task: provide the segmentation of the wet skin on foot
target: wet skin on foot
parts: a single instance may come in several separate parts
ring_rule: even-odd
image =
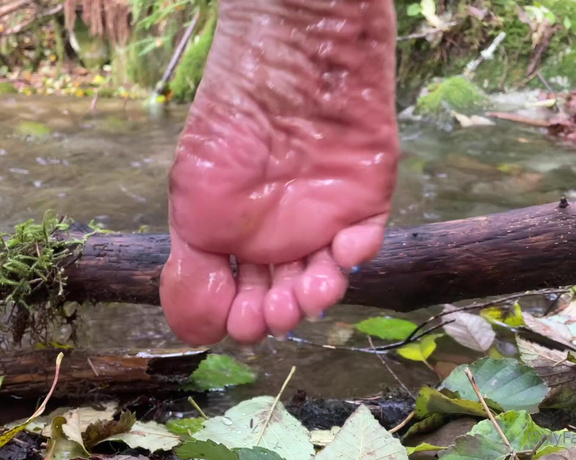
[[[171,254],[162,272],[160,292],[162,305],[171,328],[182,341],[194,345],[213,344],[228,335],[242,343],[256,343],[269,333],[283,337],[305,317],[316,317],[343,298],[348,285],[347,270],[375,256],[381,245],[396,178],[398,143],[395,116],[395,21],[393,0],[220,0],[217,31],[201,83],[180,140],[170,175],[170,212]],[[230,255],[238,260],[238,274],[231,273]]]

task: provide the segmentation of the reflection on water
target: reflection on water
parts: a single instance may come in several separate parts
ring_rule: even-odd
[[[91,112],[89,101],[83,99],[4,96],[0,99],[0,231],[10,230],[14,224],[30,218],[40,219],[47,208],[85,223],[93,219],[108,228],[120,231],[136,231],[144,224],[152,231],[167,231],[167,200],[166,177],[178,137],[186,116],[186,107],[175,107],[162,116],[152,116],[133,101],[125,110],[121,101],[99,101],[96,113]],[[409,124],[402,129],[403,158],[390,225],[399,226],[462,218],[553,201],[563,194],[576,198],[576,151],[556,144],[538,131],[510,125],[463,130],[447,133]],[[303,388],[313,395],[344,397],[361,396],[397,385],[375,357],[299,346],[292,343],[264,342],[255,352],[235,349],[262,371],[259,387],[235,390],[239,395],[276,391],[292,365],[298,364],[299,370],[290,388]],[[82,344],[100,348],[125,347],[180,346],[170,333],[158,307],[117,305],[101,305],[87,310],[82,327]],[[331,327],[340,321],[350,323],[366,317],[375,310],[365,308],[337,307],[321,323],[303,325],[296,333],[324,343]],[[45,123],[53,133],[40,139],[15,135],[22,123],[31,121]],[[435,376],[422,366],[413,365],[406,380],[412,387],[434,382]],[[405,364],[391,362],[392,367],[402,376],[407,372]],[[421,310],[410,317],[424,319],[430,314]]]

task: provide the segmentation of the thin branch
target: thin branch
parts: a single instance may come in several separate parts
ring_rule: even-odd
[[[30,2],[30,0],[16,0],[0,8],[0,18],[8,15],[24,7],[29,6]]]
[[[416,399],[412,393],[398,376],[394,372],[386,360],[382,353],[377,353],[376,356],[381,362],[390,374],[394,379],[404,390],[412,399],[414,402]],[[371,337],[367,336],[370,345],[373,350],[376,350]]]
[[[464,372],[468,378],[477,396],[489,418],[496,430],[514,458],[515,460],[519,460],[519,458],[494,417],[491,410],[487,405],[482,395],[481,394],[474,377],[471,372],[469,368],[466,368]]]

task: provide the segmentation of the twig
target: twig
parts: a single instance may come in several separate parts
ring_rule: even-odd
[[[491,410],[487,405],[482,395],[481,394],[474,377],[468,367],[464,371],[470,382],[477,396],[489,418],[496,430],[514,458],[515,460],[519,460],[519,458],[494,417]]]
[[[394,434],[400,430],[409,423],[411,419],[415,416],[415,411],[412,411],[402,422],[393,428],[387,431],[391,434]]]
[[[188,400],[192,406],[196,409],[203,419],[208,420],[208,416],[207,416],[196,402],[192,397],[189,397]]]
[[[535,455],[539,449],[548,438],[548,436],[546,435],[544,435],[532,450],[528,456],[528,459],[532,459]]]
[[[496,50],[506,37],[506,32],[501,32],[493,41],[488,48],[481,51],[480,56],[476,59],[468,63],[463,73],[465,76],[469,76],[474,73],[479,65],[485,60],[490,60],[494,58],[494,54]]]
[[[415,402],[416,399],[412,393],[395,373],[382,355],[382,353],[377,353],[376,355],[377,357],[385,367],[390,374],[394,379]],[[376,350],[371,337],[367,336],[370,345],[373,350]]]
[[[270,421],[280,398],[291,379],[294,374],[296,370],[296,366],[293,366],[289,374],[281,388],[272,405],[269,413],[265,422],[255,445],[258,446],[262,439]]]

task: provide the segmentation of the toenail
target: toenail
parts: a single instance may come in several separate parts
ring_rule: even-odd
[[[350,273],[352,274],[356,273],[360,271],[360,266],[358,265],[356,266],[355,266],[350,269]]]
[[[274,335],[275,340],[280,341],[278,342],[283,342],[287,341],[288,337],[288,334],[277,334],[279,335]]]

